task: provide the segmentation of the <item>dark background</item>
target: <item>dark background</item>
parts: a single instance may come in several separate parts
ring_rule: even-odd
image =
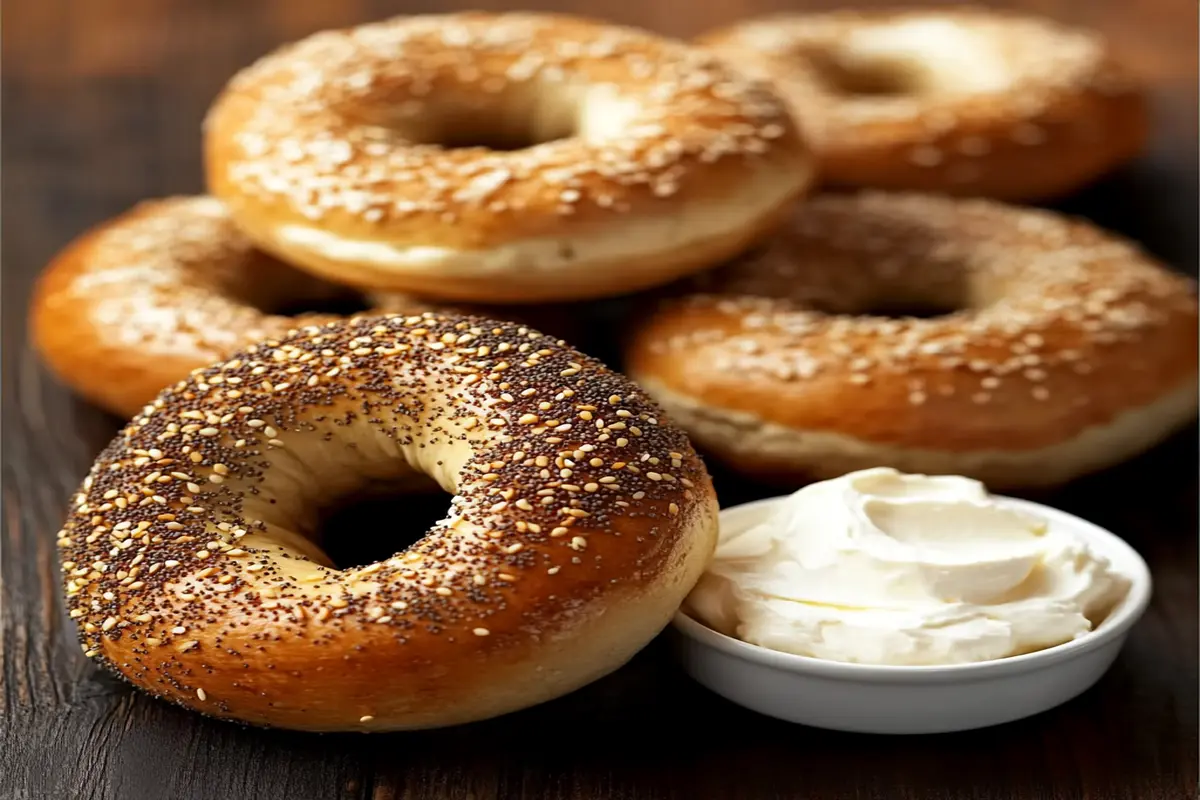
[[[1180,800],[1195,796],[1197,781],[1197,459],[1194,427],[1141,459],[1038,498],[1093,520],[1127,538],[1148,559],[1156,580],[1154,601],[1113,670],[1092,692],[1040,717],[974,733],[915,738],[884,738],[830,733],[776,722],[733,706],[692,684],[671,662],[664,642],[656,642],[618,673],[560,701],[491,722],[436,732],[388,735],[313,735],[247,730],[168,707],[98,673],[79,651],[59,598],[54,539],[69,494],[119,422],[74,399],[42,372],[24,339],[25,311],[31,281],[51,255],[81,230],[148,196],[201,191],[199,122],[213,94],[232,73],[272,47],[316,30],[409,12],[463,9],[468,4],[350,0],[14,0],[6,4],[3,23],[3,540],[0,723],[0,800],[43,798],[502,798],[827,798]],[[1102,29],[1153,85],[1157,134],[1139,163],[1060,206],[1127,234],[1173,265],[1194,273],[1197,256],[1197,19],[1193,0],[1032,0],[1011,4]],[[579,0],[525,4],[524,8],[580,11],[685,37],[755,12],[824,5],[750,0]],[[751,497],[756,490],[718,476],[725,504]],[[480,1],[472,7],[500,9],[512,4]]]

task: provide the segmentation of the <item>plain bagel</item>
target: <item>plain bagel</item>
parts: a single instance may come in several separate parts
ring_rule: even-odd
[[[623,377],[550,337],[510,323],[428,314],[362,318],[303,329],[282,340],[257,344],[165,391],[103,451],[77,495],[59,540],[67,597],[86,653],[148,692],[204,713],[260,725],[309,730],[387,730],[432,727],[482,719],[553,698],[615,669],[662,629],[700,574],[715,545],[717,505],[709,477],[682,432],[658,420],[659,409]],[[343,571],[327,561],[312,530],[319,508],[369,483],[399,486],[429,476],[454,495],[447,516],[414,545],[383,561]]]
[[[470,13],[405,17],[316,35],[272,53],[235,76],[207,116],[205,140],[209,190],[226,202],[239,225],[264,249],[334,281],[457,301],[523,303],[617,295],[661,283],[712,265],[736,253],[775,223],[809,182],[812,162],[781,100],[763,83],[742,78],[708,52],[637,30],[554,14]]]
[[[357,299],[354,292],[305,274],[259,251],[234,226],[220,202],[210,197],[173,197],[143,203],[83,234],[57,255],[40,277],[31,302],[31,337],[43,360],[60,379],[85,397],[120,416],[131,417],[165,387],[185,377],[193,369],[221,359],[251,342],[284,335],[291,328],[338,319],[334,313],[282,313],[290,309],[342,303],[351,308]],[[404,294],[378,292],[365,299],[378,312],[420,313],[436,306]],[[520,319],[561,335],[575,331],[559,308],[519,308]],[[459,307],[459,312],[513,317],[505,310]]]
[[[832,186],[918,191],[1019,200],[1049,199],[1069,193],[1135,156],[1145,142],[1149,119],[1144,89],[1099,35],[1039,18],[976,7],[782,14],[750,20],[705,35],[700,41],[739,67],[771,80],[793,108],[798,123],[818,153],[822,180]]]
[[[891,466],[908,472],[969,475],[1001,488],[1053,484],[1115,463],[1147,448],[1196,415],[1197,307],[1193,282],[1167,270],[1133,245],[1088,224],[1046,212],[1013,208],[990,201],[866,193],[818,196],[802,204],[787,227],[752,254],[682,286],[681,294],[639,318],[625,352],[627,370],[704,449],[744,472],[785,483],[827,477],[872,466]],[[929,319],[911,316],[914,307],[935,313]]]

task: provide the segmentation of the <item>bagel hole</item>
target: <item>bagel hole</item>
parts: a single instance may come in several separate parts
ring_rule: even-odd
[[[446,517],[449,504],[449,496],[441,491],[394,493],[374,491],[345,499],[319,513],[316,540],[326,555],[338,569],[352,569],[387,559],[405,550],[426,535],[435,523]]]
[[[817,77],[831,93],[847,96],[879,97],[883,96],[979,93],[1002,91],[1010,87],[1010,69],[992,42],[954,22],[928,17],[916,18],[856,29],[834,44],[814,47],[804,54]]]
[[[399,130],[408,143],[432,145],[447,149],[481,148],[498,152],[518,151],[574,136],[579,126],[578,113],[572,103],[550,103],[534,92],[503,92],[486,102],[449,97],[435,104],[427,104],[420,116],[392,120],[390,127]]]
[[[942,304],[934,301],[918,300],[907,298],[895,298],[874,302],[862,312],[865,316],[870,316],[899,319],[932,319],[951,315],[963,309],[950,303]]]
[[[896,96],[917,93],[920,88],[920,79],[912,70],[900,67],[893,63],[864,61],[854,61],[845,54],[835,50],[823,50],[808,54],[808,59],[818,79],[830,93],[848,96]]]
[[[492,151],[501,152],[519,151],[541,144],[565,138],[571,134],[543,138],[533,136],[530,131],[508,130],[489,128],[483,124],[470,127],[447,131],[434,143],[446,149],[462,149],[481,148]]]
[[[883,291],[856,291],[851,287],[842,292],[823,292],[803,297],[802,304],[819,312],[837,316],[854,316],[893,319],[932,319],[949,316],[964,311],[970,304],[958,285],[950,283],[941,286],[927,285],[928,291],[917,295],[898,286],[877,287]]]

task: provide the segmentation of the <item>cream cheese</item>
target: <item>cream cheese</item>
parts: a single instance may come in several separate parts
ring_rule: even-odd
[[[981,483],[963,477],[910,475],[884,467],[856,472],[798,490],[756,523],[722,530],[714,561],[688,599],[684,610],[718,631],[770,649],[843,662],[894,665],[938,665],[986,661],[1051,647],[1087,634],[1128,591],[1128,581],[1069,532],[991,497]]]

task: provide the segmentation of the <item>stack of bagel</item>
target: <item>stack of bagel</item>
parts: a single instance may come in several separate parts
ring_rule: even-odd
[[[323,730],[427,727],[487,717],[558,695],[618,666],[664,625],[699,575],[715,543],[716,494],[697,450],[740,473],[783,486],[871,466],[968,475],[1005,488],[1055,484],[1134,455],[1196,414],[1197,311],[1194,287],[1130,243],[1079,220],[1002,203],[1059,198],[1134,156],[1146,135],[1144,94],[1097,36],[1044,21],[983,11],[800,14],[745,22],[688,44],[593,20],[528,13],[412,16],[316,35],[273,52],[236,75],[216,99],[203,125],[208,195],[150,200],[72,241],[45,271],[32,300],[32,337],[47,366],[82,395],[131,421],[95,464],[60,537],[69,596],[86,652],[150,691],[206,713],[267,725]],[[341,571],[325,557],[312,530],[319,506],[373,483],[420,485],[424,480],[456,495],[448,518],[405,554],[362,568]],[[596,339],[614,343],[623,377],[588,355]],[[620,323],[598,321],[596,302],[619,298]]]

